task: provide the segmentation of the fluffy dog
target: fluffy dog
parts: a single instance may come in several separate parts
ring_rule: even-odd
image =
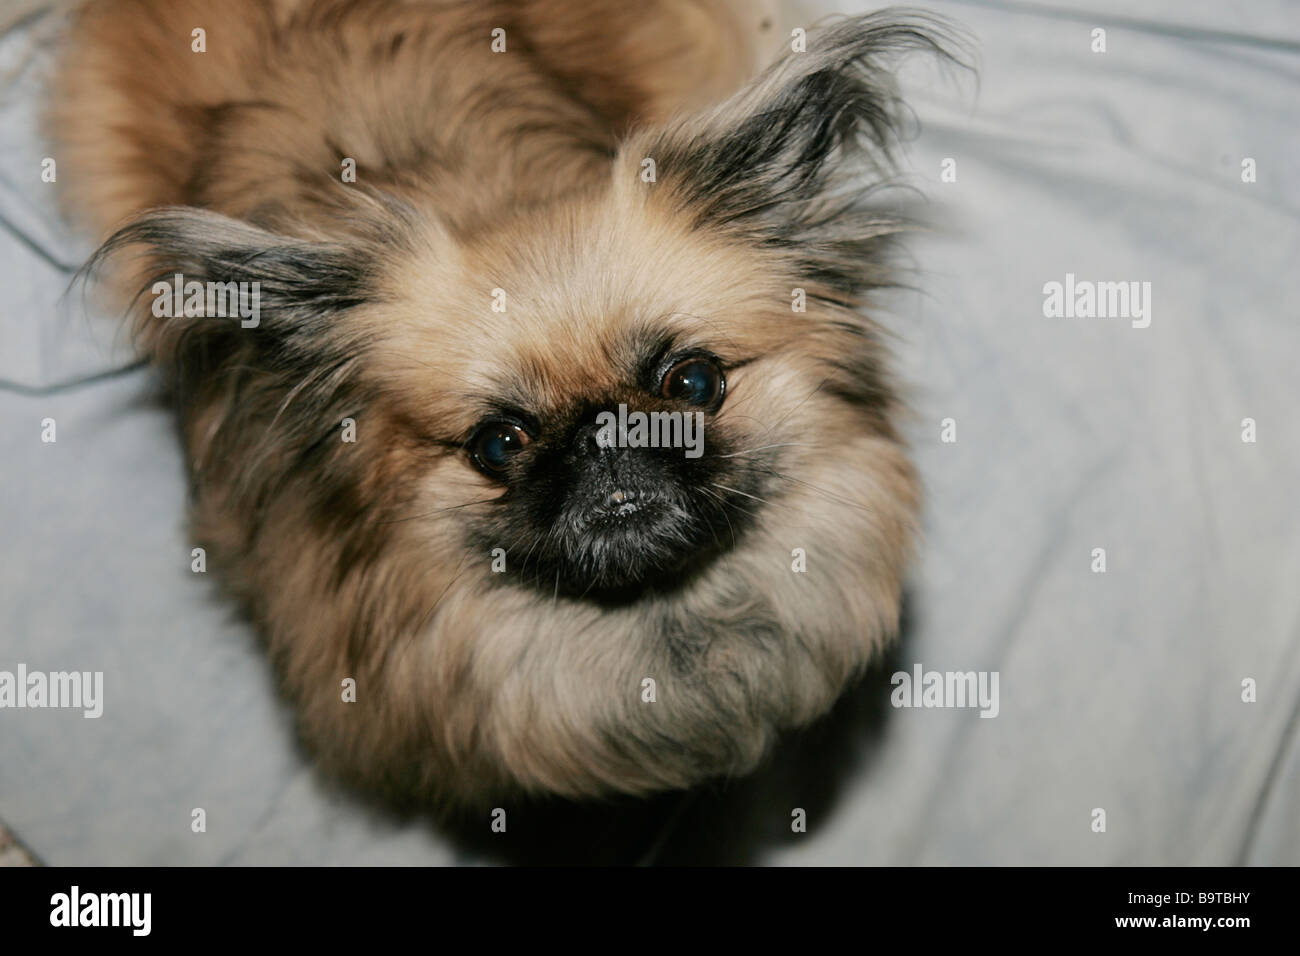
[[[753,768],[779,733],[822,715],[894,632],[918,503],[917,479],[894,426],[898,408],[878,327],[859,310],[865,292],[890,282],[887,248],[903,224],[869,188],[886,180],[899,109],[891,67],[898,52],[945,49],[940,23],[894,10],[841,21],[806,36],[751,80],[762,30],[749,4],[724,0],[226,0],[94,0],[77,12],[50,108],[67,210],[106,240],[96,259],[131,307],[140,348],[160,366],[176,400],[192,476],[194,537],[262,632],[308,743],[328,768],[372,788],[437,807],[472,806],[526,792],[581,797],[679,788]],[[255,289],[257,322],[156,306],[175,278]],[[635,442],[599,423],[615,409],[702,424],[702,453]]]

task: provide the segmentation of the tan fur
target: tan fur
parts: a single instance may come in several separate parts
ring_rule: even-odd
[[[637,177],[642,157],[668,143],[686,150],[727,117],[691,114],[739,87],[761,57],[753,5],[716,0],[527,0],[474,3],[227,0],[219,9],[197,0],[94,0],[75,23],[51,107],[68,210],[101,237],[150,206],[189,204],[260,224],[272,236],[363,260],[377,294],[332,320],[327,334],[343,357],[289,379],[276,365],[240,361],[187,388],[181,409],[195,484],[195,533],[263,632],[309,743],[329,767],[372,786],[441,803],[471,803],[519,791],[581,796],[675,788],[753,768],[777,733],[822,715],[894,631],[917,502],[916,478],[892,427],[893,399],[854,404],[848,354],[884,361],[869,332],[851,331],[845,297],[799,274],[789,251],[734,230],[698,228],[671,168],[654,190]],[[771,469],[747,534],[678,592],[613,608],[500,580],[467,535],[503,491],[469,465],[456,445],[507,390],[545,419],[592,390],[637,400],[616,360],[630,330],[653,325],[732,362],[726,402],[708,428]],[[327,473],[295,471],[302,448],[283,435],[298,401],[344,385],[362,406],[355,445],[331,445]],[[182,329],[141,317],[142,345],[166,367],[183,344]],[[358,186],[339,184],[341,158],[357,159]],[[791,288],[811,291],[808,314],[791,314]],[[510,53],[490,52],[490,31],[506,27]],[[207,53],[190,52],[190,30],[207,29]],[[794,548],[807,550],[809,574],[791,573]],[[508,312],[490,311],[493,289],[509,290]],[[340,702],[340,681],[357,680],[357,703]],[[658,702],[641,701],[643,679],[656,679]],[[166,273],[172,260],[153,251],[148,268]],[[397,225],[383,196],[401,198]],[[338,419],[318,422],[327,440]]]
[[[683,107],[713,102],[738,86],[760,60],[758,33],[740,25],[771,20],[766,4],[732,0],[413,0],[276,0],[94,0],[80,10],[53,100],[52,125],[72,166],[83,171],[62,193],[68,209],[102,237],[143,208],[187,202],[241,217],[267,204],[285,207],[288,221],[323,218],[318,208],[339,178],[339,145],[359,166],[358,180],[395,192],[409,187],[434,200],[447,220],[460,223],[510,202],[534,201],[601,171],[618,132],[634,123],[660,121]],[[488,43],[494,28],[506,29],[507,54],[493,54]],[[555,76],[578,96],[560,96],[538,78]],[[206,30],[206,52],[192,52],[191,32]],[[539,126],[527,139],[511,133],[520,122]],[[481,91],[483,76],[493,78],[487,94]],[[475,189],[461,188],[471,174]]]

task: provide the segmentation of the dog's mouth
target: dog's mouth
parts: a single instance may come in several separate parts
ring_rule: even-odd
[[[560,594],[605,603],[626,603],[680,589],[739,544],[754,512],[740,508],[721,495],[670,487],[651,487],[625,484],[600,490],[599,494],[570,495],[555,512],[549,527],[536,527],[528,541],[519,543],[506,559],[515,579],[550,595]]]
[[[653,506],[647,504],[643,496],[634,490],[626,491],[620,488],[608,495],[601,506],[605,513],[603,518],[615,520],[637,513]]]
[[[661,589],[673,586],[686,567],[702,565],[718,553],[718,547],[711,541],[707,526],[687,495],[677,490],[624,484],[599,493],[596,501],[571,500],[561,514],[559,541],[549,557],[562,584],[569,591],[598,595],[629,594],[649,588]]]

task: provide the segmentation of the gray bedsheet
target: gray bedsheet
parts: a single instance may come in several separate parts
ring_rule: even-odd
[[[982,47],[980,84],[909,66],[905,83],[923,130],[907,157],[912,181],[928,195],[935,231],[910,244],[919,291],[881,300],[915,410],[908,429],[927,486],[926,539],[910,588],[904,641],[829,722],[783,751],[756,777],[625,812],[666,821],[657,860],[739,859],[775,863],[1034,863],[1157,864],[1300,863],[1300,279],[1300,11],[1294,3],[1083,2],[927,2],[967,24]],[[88,248],[57,223],[34,117],[56,17],[26,19],[0,39],[0,527],[0,669],[104,671],[103,717],[64,710],[0,710],[0,817],[47,863],[442,863],[500,859],[514,833],[494,845],[379,812],[322,782],[299,751],[255,639],[190,566],[182,466],[170,419],[113,323],[64,289]],[[891,673],[924,670],[998,673],[998,711],[891,707]],[[1146,318],[1047,317],[1045,284],[1091,281],[1151,283]],[[590,831],[551,834],[575,856]],[[807,811],[808,833],[790,832],[794,809]],[[40,440],[45,418],[57,420],[57,443]],[[207,832],[191,832],[191,812],[206,810]],[[1094,28],[1106,29],[1106,53],[1092,52]],[[817,7],[851,12],[870,5],[843,1]],[[1242,182],[1244,159],[1254,159],[1256,182]],[[947,159],[956,160],[956,182],[940,180]],[[1256,442],[1241,440],[1245,418],[1255,421]]]

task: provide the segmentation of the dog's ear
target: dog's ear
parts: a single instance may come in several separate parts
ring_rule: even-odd
[[[906,224],[895,211],[883,210],[873,201],[876,187],[892,179],[893,157],[903,115],[892,69],[900,55],[920,50],[957,62],[962,44],[941,19],[886,11],[843,21],[807,35],[805,52],[791,52],[718,108],[631,136],[622,149],[623,170],[654,160],[655,183],[645,188],[663,190],[681,213],[691,217],[698,228],[722,229],[784,252],[798,275],[820,286],[828,297],[848,303],[861,291],[890,282],[890,272],[882,258],[884,244]]]
[[[376,247],[354,233],[344,240],[316,241],[286,236],[209,211],[182,206],[147,211],[110,237],[87,264],[87,271],[107,265],[111,284],[130,304],[137,345],[160,369],[184,416],[201,416],[201,426],[188,428],[194,468],[238,457],[226,452],[254,438],[267,448],[308,450],[322,446],[320,436],[337,430],[340,419],[357,414],[365,401],[358,374],[368,343],[365,323],[353,320],[356,310],[375,298]]]
[[[87,271],[109,264],[118,289],[131,289],[133,324],[141,349],[165,369],[199,375],[233,361],[252,364],[262,371],[289,370],[300,363],[319,360],[321,347],[340,337],[338,315],[367,301],[372,296],[364,251],[346,242],[318,242],[289,237],[210,211],[188,207],[170,207],[148,211],[114,233],[87,264]]]

